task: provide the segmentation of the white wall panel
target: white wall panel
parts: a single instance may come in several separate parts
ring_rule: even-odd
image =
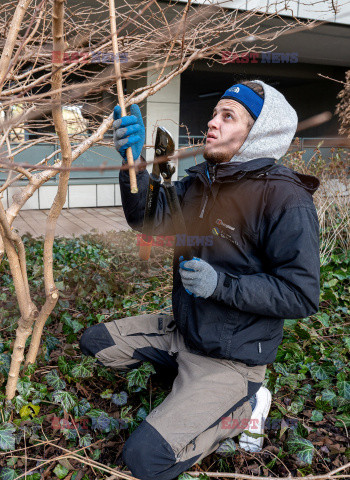
[[[69,208],[86,207],[96,207],[97,200],[96,197],[96,185],[69,185]]]

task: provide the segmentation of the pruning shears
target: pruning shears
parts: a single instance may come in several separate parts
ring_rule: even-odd
[[[160,157],[168,157],[174,154],[175,145],[171,134],[163,127],[158,127],[157,130],[155,146],[155,162],[153,163],[152,172],[149,176],[149,182],[144,216],[143,229],[140,241],[139,258],[146,261],[149,259],[153,241],[154,224],[160,186],[162,177],[164,181],[162,185],[165,191],[166,198],[170,209],[173,226],[176,234],[185,234],[187,240],[187,231],[176,190],[171,178],[175,171],[175,167],[170,165],[169,160],[159,161]],[[183,246],[180,254],[187,260],[193,258],[191,246]]]

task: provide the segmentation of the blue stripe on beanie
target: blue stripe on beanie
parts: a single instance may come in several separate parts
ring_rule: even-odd
[[[226,99],[224,98],[235,100],[243,105],[254,119],[255,121],[260,113],[263,107],[264,99],[249,87],[245,85],[241,84],[235,84],[228,89],[220,99]]]

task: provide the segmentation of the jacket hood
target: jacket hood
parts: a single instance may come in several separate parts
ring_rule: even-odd
[[[286,153],[292,141],[296,131],[298,122],[298,117],[296,112],[283,95],[276,89],[260,80],[254,80],[253,82],[261,85],[264,90],[264,103],[261,112],[250,131],[245,141],[238,151],[229,162],[246,162],[253,159],[268,157],[278,160]]]

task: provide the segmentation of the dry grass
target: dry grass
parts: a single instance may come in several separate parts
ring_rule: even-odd
[[[320,181],[320,187],[315,193],[313,198],[317,210],[320,226],[320,251],[321,265],[326,264],[335,249],[346,251],[350,251],[350,152],[344,149],[338,148],[332,148],[329,157],[325,158],[317,146],[311,159],[306,163],[302,158],[304,151],[298,151],[290,153],[286,156],[283,163],[287,166],[301,173],[316,176]]]

